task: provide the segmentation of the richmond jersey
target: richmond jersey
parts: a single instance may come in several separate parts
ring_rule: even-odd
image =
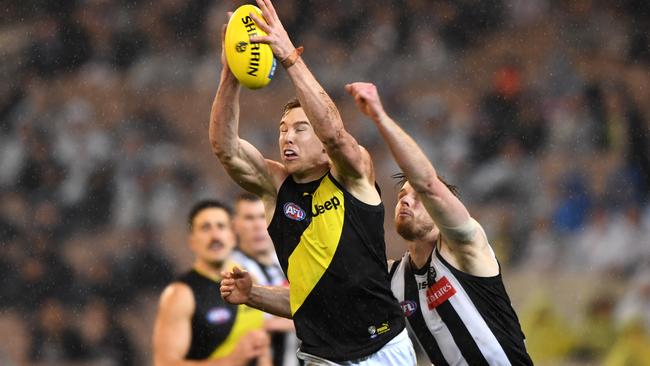
[[[363,203],[349,193],[329,174],[311,183],[298,184],[290,176],[284,181],[279,191],[274,215],[269,229],[280,263],[290,282],[290,299],[291,309],[298,336],[302,340],[301,351],[333,361],[355,360],[369,355],[377,351],[402,331],[405,325],[402,312],[390,289],[386,261],[383,224],[384,220],[384,208],[382,204],[374,206]]]
[[[200,360],[223,357],[228,355],[232,352],[242,336],[250,331],[263,328],[264,316],[262,312],[244,305],[233,305],[226,302],[220,296],[220,281],[215,281],[201,274],[193,269],[178,278],[178,282],[187,284],[192,290],[195,300],[195,310],[191,320],[191,342],[189,350],[185,358],[192,360]]]

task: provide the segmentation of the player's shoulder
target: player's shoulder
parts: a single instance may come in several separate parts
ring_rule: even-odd
[[[388,266],[389,278],[392,279],[400,264],[402,260],[402,258],[396,260],[390,259],[388,261]]]
[[[277,191],[289,175],[287,168],[281,163],[277,161],[269,159],[265,159],[266,164],[272,181]]]
[[[166,309],[189,310],[193,310],[195,303],[193,291],[189,285],[183,282],[176,281],[169,284],[163,291],[160,298],[160,305],[161,309]]]

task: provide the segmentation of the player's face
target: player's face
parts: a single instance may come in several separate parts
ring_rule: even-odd
[[[235,245],[235,238],[231,226],[229,214],[225,210],[218,208],[208,208],[201,211],[195,216],[189,238],[189,246],[196,255],[198,259],[210,264],[214,264],[223,263],[231,253]]]
[[[233,222],[234,230],[239,242],[240,249],[246,254],[253,257],[257,255],[266,253],[273,248],[271,240],[267,230],[266,223],[264,205],[262,201],[252,201],[242,200],[237,203],[236,208],[236,213]]]
[[[294,108],[285,113],[280,123],[279,146],[282,161],[290,174],[300,174],[320,165],[327,164],[328,158],[323,145],[315,133],[302,108]]]
[[[398,194],[398,201],[395,210],[395,223],[398,234],[407,240],[411,241],[423,238],[435,228],[435,224],[419,199],[416,193],[407,181]]]

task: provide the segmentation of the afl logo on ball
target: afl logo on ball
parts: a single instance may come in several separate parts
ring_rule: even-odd
[[[210,309],[206,315],[208,322],[212,324],[223,324],[231,319],[231,312],[227,308],[219,307]]]
[[[238,42],[235,46],[235,50],[239,53],[245,52],[248,44],[246,42],[242,41],[240,42]]]
[[[290,219],[297,221],[302,221],[305,217],[306,215],[304,210],[302,209],[297,205],[291,202],[289,202],[284,205],[283,209],[285,216],[289,218]]]
[[[401,306],[405,316],[410,317],[417,309],[417,303],[413,301],[408,300],[400,303]]]

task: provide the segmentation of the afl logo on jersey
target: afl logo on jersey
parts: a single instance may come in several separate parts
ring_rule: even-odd
[[[224,307],[220,307],[216,308],[213,308],[208,311],[206,315],[207,321],[211,324],[221,324],[225,323],[231,319],[232,315],[230,310]]]
[[[302,209],[297,205],[291,202],[289,202],[284,205],[283,209],[285,216],[289,218],[290,219],[297,221],[302,221],[305,217],[306,215],[304,210]]]
[[[413,301],[408,300],[406,301],[402,301],[400,304],[404,313],[405,317],[410,317],[417,309],[417,303]]]

